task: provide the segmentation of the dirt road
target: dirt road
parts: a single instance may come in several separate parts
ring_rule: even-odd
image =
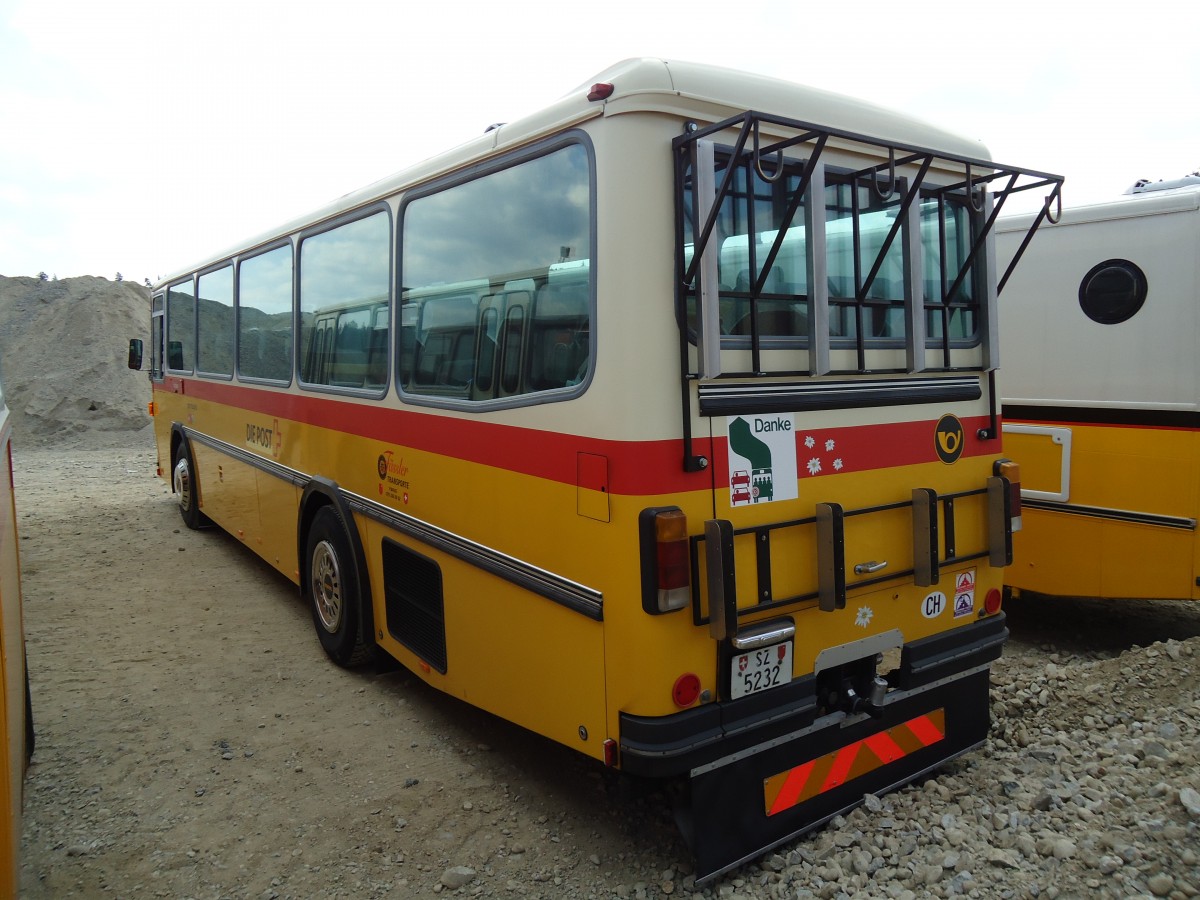
[[[581,865],[592,880],[632,853],[657,875],[685,855],[665,814],[634,842],[623,833],[628,804],[616,807],[604,796],[613,783],[581,758],[431,690],[402,672],[348,673],[327,663],[294,587],[220,531],[190,532],[183,528],[170,490],[154,477],[152,451],[54,451],[19,453],[17,483],[30,667],[38,744],[28,783],[22,890],[27,897],[91,896],[369,896],[433,889],[449,869],[470,868],[505,886],[513,873],[524,890],[564,883]]]

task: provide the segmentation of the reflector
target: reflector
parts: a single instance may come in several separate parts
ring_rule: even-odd
[[[672,695],[676,705],[683,708],[693,705],[699,697],[701,686],[699,677],[692,673],[686,673],[678,678],[673,686]]]
[[[985,610],[988,615],[994,615],[1000,611],[1002,603],[1002,595],[999,589],[993,588],[988,591],[985,597]]]

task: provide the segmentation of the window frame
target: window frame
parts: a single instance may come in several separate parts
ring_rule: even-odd
[[[298,366],[296,349],[297,345],[298,297],[297,263],[298,253],[295,242],[289,237],[253,249],[237,257],[234,279],[235,309],[235,371],[238,382],[285,387],[290,386],[297,378]],[[247,374],[242,369],[242,294],[242,265],[285,248],[289,249],[290,290],[289,324],[291,328],[287,378],[275,379],[264,376]]]
[[[396,281],[393,292],[397,325],[393,333],[394,358],[392,373],[397,392],[405,404],[480,413],[504,409],[573,400],[587,391],[594,375],[597,343],[597,257],[598,232],[596,157],[594,146],[588,134],[578,129],[571,129],[523,148],[502,154],[445,177],[436,179],[405,192],[400,199],[394,249]],[[405,362],[403,341],[404,297],[404,248],[407,209],[413,202],[539,159],[571,146],[580,146],[586,154],[587,170],[589,244],[587,248],[588,272],[587,278],[588,358],[586,371],[577,384],[512,394],[501,391],[503,372],[496,368],[496,396],[486,399],[419,393],[406,389],[402,368]],[[472,373],[478,364],[480,341],[477,329],[472,361]],[[494,350],[498,367],[503,361],[504,347],[502,340]],[[498,336],[503,336],[507,321],[507,312],[498,322]],[[524,324],[527,334],[530,322]],[[476,320],[480,310],[476,306]]]
[[[387,200],[380,200],[346,212],[336,217],[301,230],[295,236],[293,263],[293,376],[295,384],[306,391],[374,399],[382,399],[388,394],[393,366],[391,359],[396,338],[393,312],[396,293],[396,262],[397,218]],[[303,346],[303,324],[304,310],[303,279],[304,275],[303,246],[308,239],[332,232],[339,228],[381,213],[386,216],[388,231],[386,243],[388,256],[385,305],[388,311],[388,340],[386,345],[389,359],[385,367],[384,384],[376,386],[360,386],[331,384],[306,381],[302,376],[305,353],[309,348]],[[359,308],[357,304],[346,309]],[[369,305],[369,300],[360,305]]]
[[[860,328],[863,314],[873,308],[906,311],[909,306],[926,320],[923,346],[926,353],[946,350],[969,350],[979,346],[984,340],[983,318],[987,315],[986,257],[982,256],[973,263],[966,281],[970,286],[975,323],[970,337],[934,337],[927,321],[944,305],[941,297],[903,297],[903,303],[889,307],[883,300],[869,298],[858,302],[853,295],[835,297],[831,291],[827,304],[831,329],[837,309],[854,326],[843,334],[829,333],[828,343],[830,351],[856,351],[855,331]],[[854,178],[855,170],[841,166],[826,166],[824,185],[827,194],[822,216],[826,226],[826,264],[830,278],[834,277],[830,259],[828,225],[838,219],[829,218],[832,191],[869,189],[869,181]],[[761,350],[809,350],[811,340],[807,334],[771,334],[759,334]],[[905,286],[909,283],[908,273],[915,262],[910,258],[911,219],[906,217],[888,250],[888,255],[899,251]],[[863,337],[863,351],[892,351],[907,348],[908,335]],[[721,350],[748,351],[753,347],[750,333],[723,333],[721,337]],[[693,307],[698,295],[696,286],[685,286],[688,342],[694,347],[697,341]],[[965,211],[971,228],[967,243],[978,233],[983,224],[983,212],[973,209],[964,196],[956,205]],[[753,186],[731,190],[729,197],[742,204],[766,202]],[[895,185],[895,191],[885,204],[902,199],[910,184],[908,177],[899,177]],[[804,169],[804,160],[790,157],[784,160],[785,178]],[[917,222],[922,204],[936,200],[936,194],[923,187],[913,202],[918,211]],[[801,203],[787,229],[804,228],[805,206]],[[811,316],[811,295],[806,286],[806,293],[790,295]],[[717,159],[729,163],[734,147],[728,144],[716,144]],[[922,271],[922,284],[940,284],[940,275]],[[739,167],[752,179],[753,167],[749,157],[744,157]],[[722,299],[741,291],[720,290]],[[680,236],[680,245],[687,245],[687,231]],[[686,214],[679,225],[685,228],[690,224]],[[923,237],[920,243],[923,254],[927,255]],[[767,302],[786,302],[767,296]],[[691,187],[684,190],[694,195],[694,180]],[[866,260],[868,268],[874,261]]]
[[[232,381],[236,370],[237,338],[237,305],[236,301],[237,285],[235,260],[230,258],[196,271],[194,275],[195,295],[194,299],[196,324],[195,333],[195,349],[194,374],[198,377],[217,380]],[[226,268],[230,270],[230,302],[229,311],[232,323],[230,335],[230,371],[226,373],[208,369],[201,367],[200,350],[201,345],[200,282],[204,277],[218,272]]]
[[[196,335],[196,278],[193,271],[185,277],[176,280],[166,286],[165,293],[164,351],[163,368],[164,374],[186,376],[195,375]],[[172,324],[175,317],[172,313],[171,295],[174,289],[186,283],[191,285],[191,340],[190,355],[191,365],[187,367],[171,365]]]

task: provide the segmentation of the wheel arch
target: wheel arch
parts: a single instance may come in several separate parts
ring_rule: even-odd
[[[297,533],[297,552],[301,596],[307,596],[309,589],[309,565],[306,557],[309,530],[318,511],[324,507],[332,507],[341,518],[353,557],[354,572],[358,584],[360,605],[358,620],[360,639],[367,645],[377,645],[377,641],[374,621],[374,609],[369,571],[366,562],[366,555],[353,514],[337,484],[329,479],[317,477],[310,480],[304,489],[299,506]]]

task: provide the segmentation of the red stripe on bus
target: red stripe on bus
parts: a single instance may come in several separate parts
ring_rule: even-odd
[[[683,440],[621,441],[552,432],[419,411],[259,389],[206,380],[170,378],[166,383],[166,392],[214,402],[274,418],[285,419],[377,441],[389,447],[405,447],[568,484],[576,484],[580,451],[606,457],[609,461],[609,492],[621,495],[649,495],[709,489],[729,490],[727,440],[696,439],[693,451],[710,459],[709,469],[691,474],[682,470]],[[797,469],[800,481],[812,476],[857,472],[937,461],[934,440],[936,419],[823,429],[802,428],[803,414],[796,414]],[[980,441],[974,434],[989,421],[983,416],[962,418],[965,441],[962,457],[988,455],[999,451],[993,442]]]

